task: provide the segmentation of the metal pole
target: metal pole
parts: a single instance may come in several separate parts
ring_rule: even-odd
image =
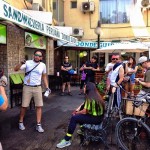
[[[100,46],[100,34],[98,34],[98,43],[97,47],[99,50]]]

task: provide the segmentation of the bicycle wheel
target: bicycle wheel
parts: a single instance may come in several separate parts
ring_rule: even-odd
[[[148,126],[146,128],[145,126],[147,125],[140,124],[136,118],[125,118],[123,119],[117,123],[115,134],[116,134],[116,138],[118,143],[117,143],[119,147],[120,148],[124,150],[148,150],[150,146],[149,142],[150,138],[150,134],[149,130],[150,130]]]

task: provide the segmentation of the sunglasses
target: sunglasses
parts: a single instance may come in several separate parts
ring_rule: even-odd
[[[112,60],[118,60],[118,58],[112,58]]]
[[[70,58],[66,58],[64,59],[68,59]]]
[[[35,56],[42,57],[42,55],[36,54],[33,55]]]

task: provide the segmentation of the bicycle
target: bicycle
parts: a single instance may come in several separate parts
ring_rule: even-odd
[[[133,117],[128,117],[124,118],[117,123],[116,127],[115,132],[117,143],[120,149],[123,150],[148,150],[150,146],[149,139],[150,141],[150,114],[146,113],[144,116],[140,117],[136,117],[132,116]],[[149,102],[147,103],[150,104],[150,93],[146,93],[145,96],[146,97],[145,99],[141,99],[141,101],[137,103],[137,102],[134,98],[133,100],[133,104],[136,108],[135,109],[139,106],[142,107],[142,106],[145,102]]]

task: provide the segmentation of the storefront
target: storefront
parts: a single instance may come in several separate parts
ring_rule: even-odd
[[[10,5],[2,0],[0,0],[0,52],[1,56],[0,60],[0,67],[5,70],[4,71],[5,74],[8,78],[8,84],[9,82],[10,84],[9,79],[10,74],[15,74],[14,69],[15,65],[19,63],[24,59],[32,59],[32,56],[34,52],[34,50],[39,49],[43,51],[44,55],[44,60],[42,60],[46,63],[47,69],[47,73],[53,75],[54,73],[54,40],[60,39],[67,42],[75,44],[77,41],[77,39],[66,34],[60,31],[54,27],[47,24],[41,22],[21,11]],[[7,88],[7,94],[9,98],[10,89],[9,84]]]

